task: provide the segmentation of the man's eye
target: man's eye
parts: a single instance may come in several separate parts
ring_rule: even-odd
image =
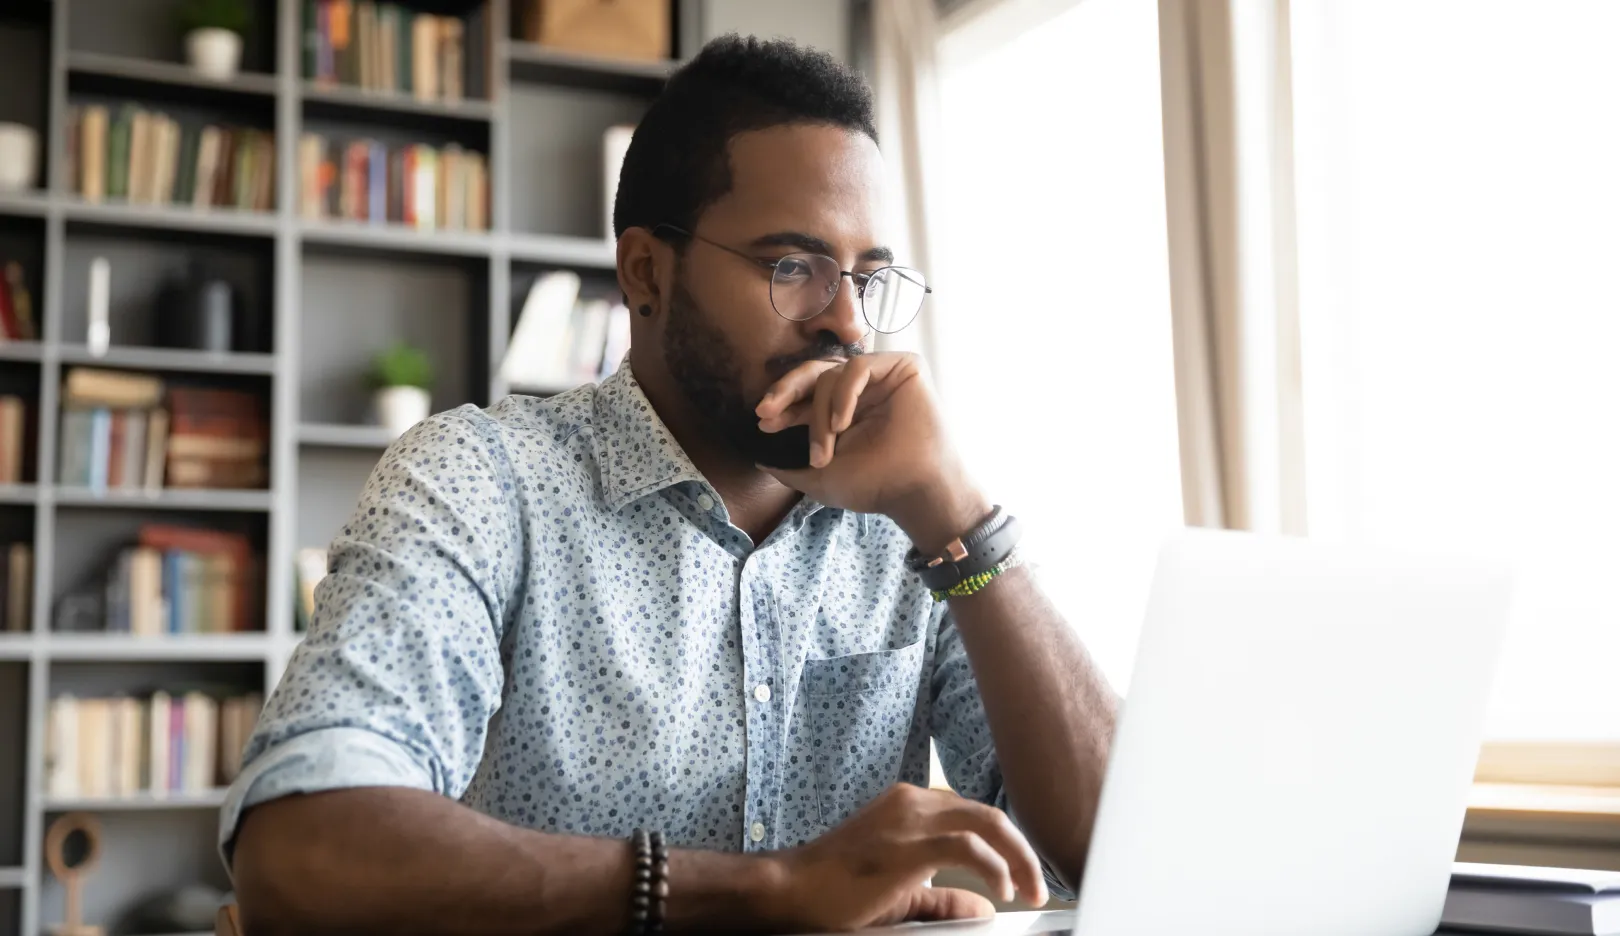
[[[775,275],[778,280],[791,281],[798,281],[808,278],[812,273],[811,266],[803,260],[791,257],[782,259],[777,262]]]

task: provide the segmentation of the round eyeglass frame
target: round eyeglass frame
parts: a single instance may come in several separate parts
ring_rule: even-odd
[[[839,284],[845,276],[850,279],[859,299],[863,318],[874,331],[883,334],[895,334],[905,329],[919,316],[927,296],[933,292],[922,273],[912,268],[891,264],[869,271],[849,271],[841,269],[836,260],[824,254],[800,251],[773,260],[755,256],[668,223],[661,223],[653,229],[655,235],[666,229],[680,236],[703,242],[739,257],[772,273],[770,298],[773,311],[787,321],[806,321],[822,313],[836,298],[837,288],[830,289],[826,299],[820,306],[805,314],[797,316],[784,313],[777,300],[776,291],[783,266],[788,261],[824,261],[825,269],[839,273]],[[915,308],[902,324],[886,328],[881,328],[867,307],[868,290],[876,283],[880,283],[884,274],[896,275],[922,288],[922,295],[918,300]]]

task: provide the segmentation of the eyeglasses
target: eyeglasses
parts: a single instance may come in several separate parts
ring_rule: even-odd
[[[770,295],[772,305],[777,314],[790,321],[804,321],[815,317],[827,308],[836,296],[844,277],[849,277],[860,300],[863,316],[875,331],[886,334],[899,332],[915,320],[927,294],[932,292],[921,272],[911,268],[891,265],[868,271],[844,271],[832,257],[813,253],[793,253],[774,260],[757,257],[669,224],[660,224],[653,231],[665,230],[709,244],[772,271]]]

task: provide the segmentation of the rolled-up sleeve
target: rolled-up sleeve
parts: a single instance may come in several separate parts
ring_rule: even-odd
[[[974,677],[970,661],[952,616],[945,610],[939,624],[932,678],[931,730],[943,770],[952,789],[962,796],[999,808],[1027,833],[1027,828],[1010,807],[981,695]],[[1042,870],[1052,897],[1073,901],[1075,893],[1063,884],[1043,859]]]
[[[284,795],[362,786],[407,786],[460,798],[481,761],[488,723],[501,702],[504,679],[500,648],[523,558],[521,520],[516,505],[516,482],[496,429],[476,410],[466,406],[420,423],[389,448],[368,480],[354,513],[330,546],[327,576],[319,584],[309,634],[295,651],[245,749],[243,770],[230,788],[220,814],[219,846],[228,866],[239,818],[247,808]]]

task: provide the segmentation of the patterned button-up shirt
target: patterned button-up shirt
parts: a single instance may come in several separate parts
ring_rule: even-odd
[[[730,523],[726,506],[661,423],[626,365],[607,381],[547,400],[513,396],[484,411],[468,405],[428,419],[391,446],[369,479],[357,508],[332,544],[308,636],[297,648],[248,745],[245,766],[221,811],[220,845],[226,855],[242,809],[290,793],[375,785],[407,786],[444,794],[502,821],[546,831],[625,837],[637,826],[663,829],[672,845],[747,852],[793,846],[818,836],[897,781],[928,783],[932,736],[949,782],[963,795],[1004,806],[1001,777],[977,686],[951,617],[902,562],[910,542],[890,520],[801,500],[760,545]]]

